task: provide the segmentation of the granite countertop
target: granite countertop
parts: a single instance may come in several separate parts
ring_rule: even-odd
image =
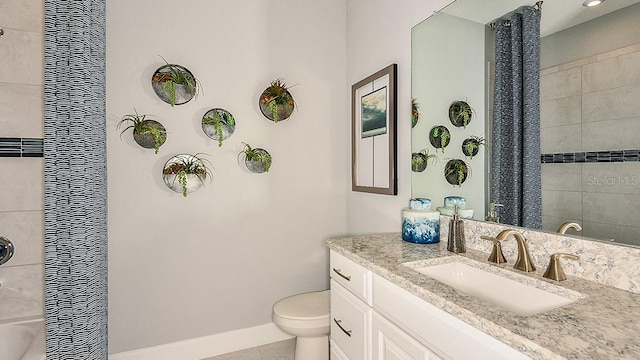
[[[482,300],[461,293],[449,286],[401,264],[409,262],[440,259],[450,256],[461,256],[487,264],[488,254],[469,248],[465,254],[454,254],[446,250],[446,242],[428,245],[414,244],[401,240],[400,234],[391,234],[369,235],[331,239],[327,241],[328,247],[450,314],[535,359],[640,359],[640,295],[594,282],[571,277],[565,281],[557,282],[543,278],[544,268],[531,273],[525,273],[513,269],[513,259],[505,264],[495,266],[584,295],[584,297],[568,305],[549,311],[529,316],[523,316],[503,310]]]

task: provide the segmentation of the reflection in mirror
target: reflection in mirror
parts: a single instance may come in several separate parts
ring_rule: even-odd
[[[635,103],[640,97],[640,7],[637,0],[608,1],[593,9],[582,8],[582,2],[544,2],[541,22],[540,99],[543,229],[554,233],[566,222],[575,222],[583,226],[580,233],[571,229],[567,233],[640,246],[640,227],[636,219],[640,211],[640,109]],[[412,173],[412,195],[431,198],[436,205],[447,195],[465,195],[470,206],[476,209],[474,219],[484,219],[485,204],[492,200],[490,195],[485,196],[490,170],[487,164],[489,144],[470,160],[458,148],[463,140],[471,135],[486,137],[491,144],[490,131],[484,124],[491,118],[493,34],[487,25],[519,5],[533,5],[533,1],[516,4],[511,0],[503,9],[499,5],[483,8],[473,0],[458,0],[412,29],[412,96],[420,104],[421,116],[412,133],[412,150],[417,151],[427,147],[433,154],[435,149],[429,144],[428,130],[437,125],[449,125],[452,145],[436,153],[441,160],[420,173]],[[460,187],[449,185],[440,172],[448,160],[463,158],[473,168],[473,176]],[[453,100],[465,100],[472,106],[476,117],[466,129],[453,127],[448,121],[447,107]]]
[[[485,89],[483,85],[485,77],[484,45],[485,39],[484,31],[485,25],[447,14],[441,11],[415,27],[412,31],[412,96],[420,106],[420,116],[416,125],[412,130],[412,152],[416,153],[424,149],[436,156],[422,172],[412,172],[412,196],[430,198],[434,208],[444,206],[444,198],[448,196],[461,196],[466,198],[466,206],[473,210],[475,219],[484,219],[485,199],[485,147],[480,147],[476,155],[471,158],[463,154],[463,141],[472,136],[486,139],[485,122]],[[450,118],[450,109],[456,104],[465,103],[471,110],[471,119],[459,121],[457,117]],[[460,174],[463,181],[458,181],[458,174],[453,175],[447,169],[447,164],[460,163],[454,159],[464,161],[467,171]],[[445,28],[446,37],[442,35]]]
[[[542,14],[538,6],[526,6],[506,14],[507,19],[502,18],[492,23],[495,47],[493,93],[493,114],[491,122],[491,172],[489,192],[491,201],[503,205],[501,217],[505,223],[540,230],[542,226],[541,174],[540,151],[540,118],[539,93],[540,19]]]

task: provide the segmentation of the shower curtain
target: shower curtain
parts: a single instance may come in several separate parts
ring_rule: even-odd
[[[500,212],[500,222],[513,225],[536,229],[540,229],[542,225],[540,139],[539,80],[540,19],[542,12],[532,7],[524,7],[521,12],[513,12],[510,20],[498,20],[495,27],[496,41],[496,54],[494,100],[494,109],[492,129],[491,202],[505,205]]]
[[[105,91],[105,0],[45,0],[44,156],[45,212],[45,308],[47,360],[90,359],[107,359],[107,199],[106,176]]]

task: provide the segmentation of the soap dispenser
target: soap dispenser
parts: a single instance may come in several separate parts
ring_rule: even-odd
[[[456,204],[453,217],[449,224],[449,232],[448,237],[447,250],[456,253],[465,253],[466,251],[465,245],[464,224],[462,220],[460,219],[458,211],[459,208]]]
[[[494,203],[490,203],[489,205],[489,209],[488,214],[486,220],[490,222],[494,222],[499,223],[499,217],[497,213],[497,208],[504,206],[501,204]]]

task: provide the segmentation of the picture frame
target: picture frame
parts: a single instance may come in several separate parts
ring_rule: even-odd
[[[396,130],[397,100],[396,94],[397,78],[397,64],[392,64],[354,84],[352,90],[352,191],[391,195],[397,195],[397,173],[396,162],[397,140]]]

